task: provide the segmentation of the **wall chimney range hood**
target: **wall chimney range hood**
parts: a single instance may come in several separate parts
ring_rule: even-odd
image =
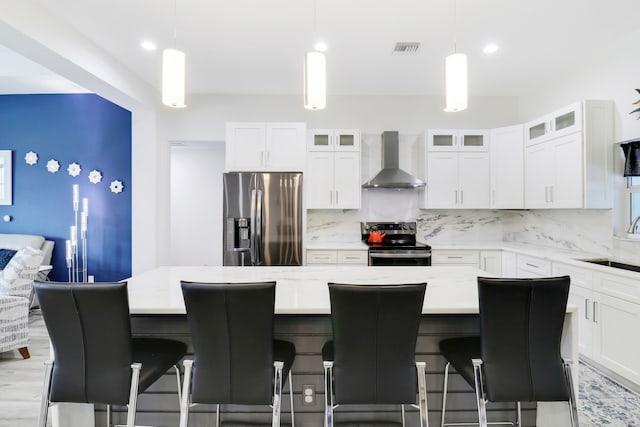
[[[399,166],[399,133],[396,131],[385,131],[382,135],[382,170],[371,179],[362,185],[363,188],[380,188],[401,189],[420,188],[425,186],[425,182],[400,169]]]

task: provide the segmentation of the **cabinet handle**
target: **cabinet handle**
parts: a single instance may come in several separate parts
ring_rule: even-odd
[[[594,300],[593,303],[593,322],[597,324],[598,322],[596,314],[597,312],[597,301]]]
[[[362,258],[358,256],[346,256],[343,258],[347,259],[351,259],[358,260]]]
[[[266,165],[268,166],[270,162],[270,153],[268,152],[266,152]]]
[[[447,256],[447,259],[461,259],[464,257],[460,256]]]
[[[550,186],[549,189],[550,187],[550,202],[553,203],[554,203],[554,186]]]
[[[261,166],[265,167],[263,166],[265,166],[264,157],[264,151],[261,151],[261,160],[260,162]]]
[[[330,203],[328,204],[332,205],[333,203],[333,193],[334,192],[330,191]]]
[[[589,301],[590,301],[587,297],[585,300],[585,319],[588,320],[589,320]]]
[[[336,189],[335,195],[336,201],[336,205],[339,205],[339,194],[337,190]]]
[[[463,190],[460,190],[460,204],[462,205],[464,204],[463,197]]]
[[[548,197],[548,188],[550,187],[546,186],[545,187],[545,203],[548,203],[549,202]]]
[[[538,269],[541,267],[533,264],[527,263],[524,263],[528,266]]]
[[[456,190],[454,190],[455,196],[455,205],[459,204],[458,203],[458,191]]]

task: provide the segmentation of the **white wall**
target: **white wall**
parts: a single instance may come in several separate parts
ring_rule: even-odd
[[[398,130],[404,133],[417,134],[429,128],[487,128],[504,126],[519,123],[518,99],[514,97],[486,97],[470,98],[468,111],[453,114],[443,112],[444,100],[438,97],[388,96],[333,96],[328,98],[327,109],[322,111],[310,111],[303,108],[301,96],[285,95],[267,95],[261,96],[239,95],[202,95],[188,97],[189,108],[179,111],[170,111],[163,115],[163,120],[169,131],[168,138],[172,140],[225,140],[224,129],[226,121],[291,122],[306,122],[308,128],[356,128],[368,133],[380,133],[385,130]]]
[[[182,266],[195,265],[222,265],[222,174],[224,170],[224,144],[220,142],[196,142],[179,145],[171,144],[171,184],[170,255],[169,264]]]

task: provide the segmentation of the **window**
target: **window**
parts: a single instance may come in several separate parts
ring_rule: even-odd
[[[640,216],[640,177],[627,177],[627,186],[629,201],[629,222],[631,223],[636,217]]]

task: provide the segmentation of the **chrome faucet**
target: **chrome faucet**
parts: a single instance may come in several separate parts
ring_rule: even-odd
[[[638,223],[639,221],[640,223],[640,215],[633,220],[631,224],[627,230],[627,234],[636,234],[636,230]]]

